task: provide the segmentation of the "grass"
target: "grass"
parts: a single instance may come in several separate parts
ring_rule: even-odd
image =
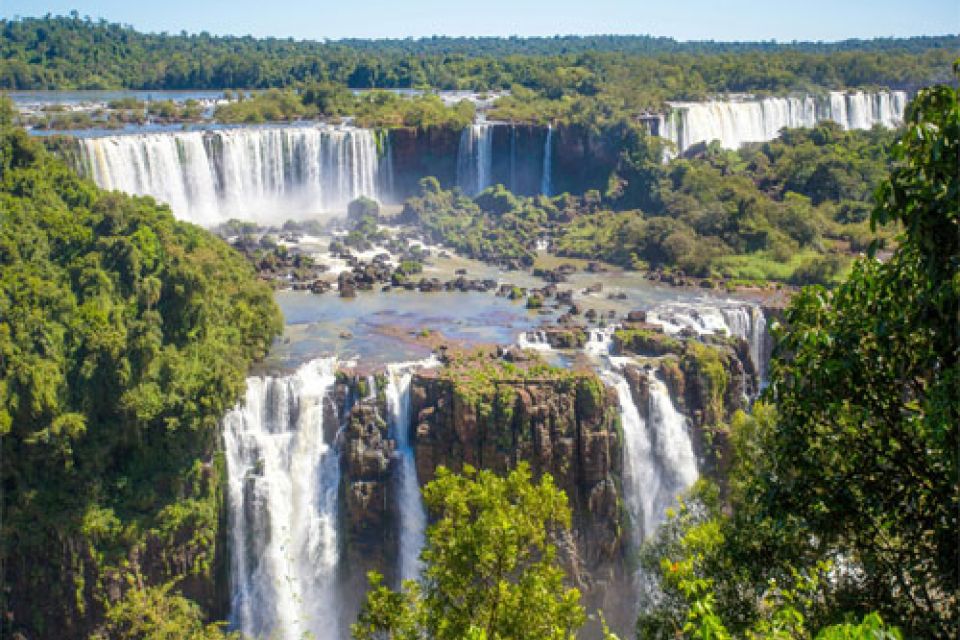
[[[770,252],[759,252],[743,255],[725,256],[718,258],[714,261],[714,266],[724,277],[743,280],[759,281],[763,280],[788,281],[795,270],[806,260],[819,255],[816,251],[809,249],[795,253],[786,261],[776,259]]]

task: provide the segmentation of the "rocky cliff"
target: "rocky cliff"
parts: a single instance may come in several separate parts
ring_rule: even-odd
[[[621,461],[617,397],[591,372],[556,369],[534,361],[511,363],[484,354],[451,363],[438,370],[418,373],[412,381],[411,396],[418,473],[422,483],[430,480],[440,465],[456,470],[468,465],[504,472],[522,460],[529,462],[535,473],[550,473],[568,494],[574,514],[575,565],[592,570],[619,556],[621,539],[617,482]]]
[[[634,400],[642,416],[649,405],[647,388],[650,380],[645,371],[654,371],[666,384],[675,407],[689,419],[693,428],[694,444],[698,458],[707,464],[702,471],[718,479],[723,479],[725,466],[729,459],[728,424],[736,410],[746,410],[759,391],[759,377],[750,356],[750,347],[743,338],[672,336],[665,334],[660,326],[641,322],[626,322],[613,336],[614,351],[621,354],[639,356],[636,364],[624,366],[624,374],[630,384]]]

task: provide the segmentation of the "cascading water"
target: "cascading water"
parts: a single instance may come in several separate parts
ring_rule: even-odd
[[[535,331],[523,332],[518,336],[517,345],[522,349],[529,349],[541,351],[553,351],[544,331],[539,330]]]
[[[584,347],[584,352],[588,355],[596,357],[605,356],[610,353],[612,342],[612,338],[617,326],[613,325],[605,328],[592,329],[588,329],[587,334],[587,341]]]
[[[395,176],[393,158],[393,151],[390,132],[382,129],[378,134],[381,142],[380,176],[379,197],[380,201],[394,201],[396,195]]]
[[[515,125],[510,125],[510,190],[515,193],[518,193],[517,174],[517,130]]]
[[[552,125],[548,125],[544,146],[543,159],[543,169],[540,190],[543,195],[552,196],[552,176],[553,130]]]
[[[379,198],[380,164],[374,132],[357,127],[307,126],[240,128],[209,131],[115,135],[80,139],[80,169],[104,188],[140,195],[149,195],[169,204],[178,217],[203,225],[212,225],[237,217],[276,222],[307,214],[344,209],[350,201],[360,196]]]
[[[457,183],[464,193],[473,196],[490,186],[492,175],[493,124],[484,122],[473,124],[463,130],[458,148],[457,169]]]
[[[424,544],[427,518],[419,488],[414,451],[410,442],[411,415],[410,400],[410,386],[414,370],[436,366],[440,363],[433,357],[422,361],[387,365],[387,378],[386,395],[389,423],[396,446],[396,455],[398,459],[398,501],[400,525],[398,571],[401,580],[416,579],[421,569],[419,554]]]
[[[660,135],[674,142],[681,153],[696,143],[718,140],[724,148],[737,149],[745,142],[759,142],[774,139],[782,128],[812,127],[823,120],[833,120],[846,129],[868,129],[877,124],[891,128],[898,126],[902,120],[908,96],[904,91],[888,91],[869,93],[859,91],[854,93],[832,92],[824,97],[808,95],[778,98],[720,100],[705,102],[685,102],[671,103],[672,111],[659,128]]]
[[[627,380],[618,372],[608,369],[602,375],[615,388],[619,399],[624,440],[624,463],[623,478],[624,496],[633,526],[633,542],[637,547],[652,534],[665,517],[666,509],[675,502],[678,496],[695,482],[698,476],[696,460],[684,417],[674,408],[665,385],[652,373],[648,374],[649,404],[645,421],[634,401]]]
[[[647,313],[647,321],[661,326],[666,333],[674,335],[686,330],[702,335],[714,333],[723,333],[746,340],[750,348],[750,356],[758,375],[758,382],[762,386],[765,380],[767,353],[767,328],[763,312],[757,305],[745,303],[671,303],[658,306]]]
[[[333,444],[324,441],[324,407],[335,385],[335,359],[314,360],[287,377],[249,377],[244,403],[225,415],[223,426],[229,484],[230,533],[232,572],[232,624],[246,636],[298,640],[306,636],[321,640],[334,640],[340,637],[337,619],[337,598],[334,581],[339,555],[336,530],[339,463]]]

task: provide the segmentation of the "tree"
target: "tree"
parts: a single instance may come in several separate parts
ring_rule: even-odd
[[[104,640],[108,638],[122,638],[126,640],[179,640],[185,638],[196,640],[239,640],[239,634],[224,632],[222,623],[204,624],[203,613],[197,605],[173,591],[174,586],[172,582],[159,586],[144,586],[142,576],[130,575],[128,588],[122,600],[109,606],[102,630],[92,635],[90,640]]]
[[[379,217],[380,206],[378,202],[364,196],[362,196],[348,203],[348,219],[353,222],[359,222],[367,218],[372,218],[375,222]]]
[[[370,590],[352,634],[358,640],[385,638],[459,640],[464,638],[550,640],[571,640],[585,618],[577,589],[563,587],[564,572],[557,560],[554,536],[570,527],[570,513],[566,497],[547,473],[535,484],[525,462],[504,477],[466,467],[460,476],[440,467],[436,479],[424,486],[424,500],[436,522],[428,529],[426,546],[421,555],[425,568],[419,581],[407,581],[399,593],[383,586],[381,575],[370,574]]]
[[[892,151],[894,163],[888,179],[878,189],[872,224],[899,223],[904,231],[893,254],[885,262],[869,257],[856,262],[848,279],[831,292],[820,286],[805,288],[792,300],[776,338],[769,392],[750,417],[740,414],[732,423],[734,462],[729,482],[729,517],[717,506],[683,514],[670,539],[658,541],[665,559],[658,568],[669,608],[659,608],[640,621],[648,628],[663,630],[706,624],[733,635],[747,634],[777,609],[766,605],[772,585],[784,585],[787,592],[809,594],[789,604],[808,628],[828,627],[821,638],[879,637],[877,613],[904,630],[908,637],[949,638],[957,631],[960,588],[958,542],[958,461],[960,417],[960,334],[956,325],[960,303],[960,110],[958,89],[942,86],[922,90],[907,109],[906,129]]]

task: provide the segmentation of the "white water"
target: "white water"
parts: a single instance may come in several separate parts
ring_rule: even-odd
[[[877,124],[886,127],[897,127],[902,120],[908,96],[904,91],[886,91],[871,93],[858,91],[852,93],[832,92],[827,96],[800,96],[777,98],[717,100],[706,102],[687,102],[671,103],[672,111],[662,123],[659,134],[673,142],[681,153],[696,143],[718,140],[724,148],[737,149],[745,142],[758,142],[774,139],[782,128],[812,127],[823,120],[833,120],[846,129],[868,129]]]
[[[612,337],[617,327],[616,324],[608,327],[600,329],[588,329],[587,343],[584,346],[584,352],[588,355],[598,357],[608,355],[612,346]]]
[[[308,635],[318,640],[339,639],[334,579],[339,556],[336,527],[339,462],[334,448],[323,440],[324,404],[335,385],[335,359],[314,360],[287,377],[249,377],[244,403],[227,414],[223,421],[229,488],[232,600],[231,623],[246,636],[298,640]]]
[[[396,455],[399,461],[398,470],[398,501],[400,525],[398,571],[401,581],[419,578],[421,567],[419,556],[424,544],[427,518],[420,491],[413,448],[410,441],[411,418],[410,397],[410,385],[414,370],[437,366],[440,362],[432,357],[422,361],[392,364],[387,366],[387,380],[386,395],[389,423],[396,446]]]
[[[367,129],[313,125],[282,127],[248,127],[210,131],[118,135],[80,139],[81,170],[94,179],[99,186],[138,195],[149,195],[168,204],[179,218],[203,225],[214,225],[234,217],[274,223],[311,214],[344,210],[349,202],[360,196],[379,198],[379,161],[373,132]]]
[[[646,412],[648,419],[644,420],[633,399],[628,382],[620,373],[608,369],[603,376],[616,390],[619,398],[624,444],[623,485],[624,497],[631,520],[633,543],[638,546],[653,534],[657,527],[665,518],[666,509],[675,503],[677,497],[694,483],[698,476],[697,465],[685,418],[674,409],[665,385],[649,373],[649,405]]]
[[[685,330],[692,331],[697,335],[716,334],[724,334],[741,338],[747,341],[750,347],[750,355],[761,382],[764,380],[767,356],[766,350],[767,330],[763,311],[756,305],[744,303],[683,303],[677,302],[657,306],[647,313],[647,321],[661,326],[666,334],[675,335]]]
[[[553,130],[552,125],[548,125],[544,146],[543,159],[543,169],[540,190],[543,195],[552,196],[552,148]]]
[[[493,135],[493,124],[483,122],[473,124],[463,130],[459,144],[457,162],[457,184],[467,195],[474,196],[490,186],[492,177]]]
[[[765,318],[763,312],[759,307],[751,305],[742,305],[735,307],[725,307],[721,309],[729,334],[746,340],[749,345],[750,356],[758,377],[758,383],[762,385],[765,380],[767,353],[766,355],[766,341],[767,331]]]
[[[529,349],[547,352],[552,351],[552,347],[548,340],[545,332],[541,330],[533,331],[523,332],[518,336],[517,345],[522,349]]]

